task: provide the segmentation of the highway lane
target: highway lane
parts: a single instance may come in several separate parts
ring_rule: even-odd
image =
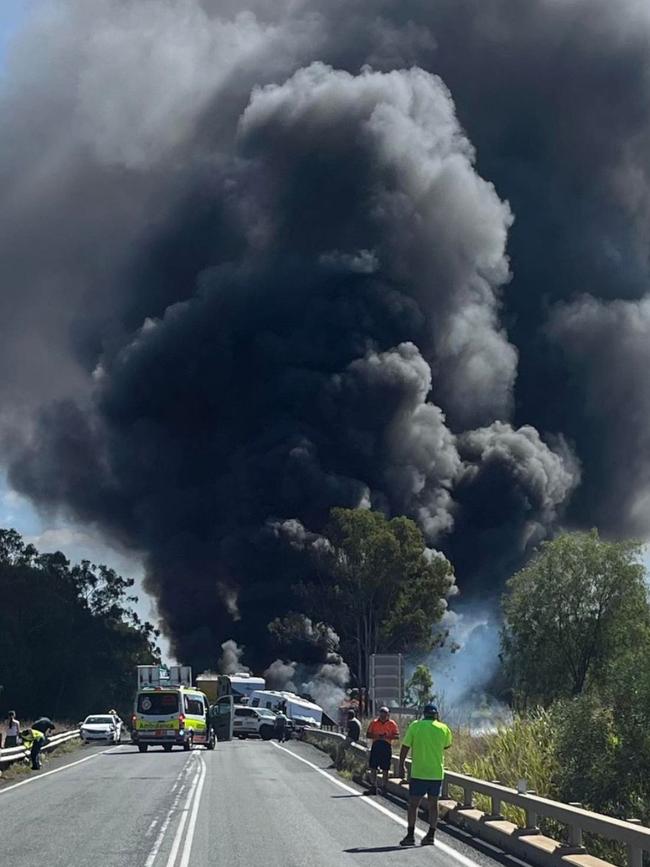
[[[204,750],[138,753],[131,745],[107,749],[82,762],[22,786],[0,790],[0,848],[4,862],[15,867],[86,867],[100,865],[107,867],[248,867],[256,861],[267,867],[353,867],[373,864],[390,865],[425,864],[437,867],[494,867],[498,862],[476,852],[440,831],[435,848],[400,849],[397,844],[404,833],[404,810],[384,799],[363,798],[357,788],[328,771],[329,757],[305,744],[292,742],[284,748],[269,742],[249,740],[220,744],[212,754]]]

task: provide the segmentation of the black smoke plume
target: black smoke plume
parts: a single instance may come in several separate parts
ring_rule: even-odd
[[[318,534],[333,504],[413,515],[431,544],[451,554],[463,592],[491,595],[532,546],[562,522],[616,532],[648,533],[647,388],[641,369],[648,354],[647,275],[650,14],[634,0],[530,0],[368,0],[234,3],[223,0],[61,0],[42,4],[13,46],[2,81],[3,136],[0,145],[0,390],[3,451],[13,485],[44,507],[58,508],[140,552],[178,657],[211,668],[225,638],[245,643],[252,664],[265,653],[266,623],[292,609],[289,589],[304,567],[301,551],[273,528],[288,524]]]

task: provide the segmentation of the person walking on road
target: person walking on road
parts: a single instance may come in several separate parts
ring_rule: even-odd
[[[41,766],[40,752],[46,740],[45,734],[39,730],[31,727],[20,732],[21,738],[26,748],[30,749],[30,757],[32,766],[32,770],[40,770]]]
[[[405,778],[405,762],[410,748],[411,751],[411,774],[409,780],[408,827],[406,836],[399,842],[401,846],[415,846],[414,833],[418,810],[423,797],[427,796],[429,811],[429,829],[422,841],[423,846],[433,845],[438,819],[438,800],[441,794],[444,776],[444,751],[452,745],[452,733],[447,725],[439,721],[437,706],[428,703],[423,710],[423,718],[410,723],[403,740],[399,760],[399,776]]]
[[[16,718],[15,711],[12,710],[8,712],[4,742],[4,748],[7,749],[15,747],[18,745],[18,739],[20,731],[20,722]]]
[[[277,713],[275,721],[275,733],[279,743],[286,741],[286,736],[288,720],[287,716],[281,711]]]
[[[395,721],[390,718],[390,712],[388,707],[384,706],[379,709],[379,716],[371,722],[367,730],[367,738],[372,741],[368,764],[371,777],[371,788],[368,794],[377,794],[377,774],[380,768],[383,773],[383,783],[382,790],[385,795],[387,791],[388,777],[392,761],[392,741],[399,739],[399,730]]]

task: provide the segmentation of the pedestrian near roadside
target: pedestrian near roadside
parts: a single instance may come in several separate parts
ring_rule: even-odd
[[[357,718],[354,710],[350,709],[348,712],[346,739],[346,743],[349,744],[355,743],[359,741],[361,734],[361,726],[360,722]]]
[[[346,748],[359,741],[361,734],[361,725],[354,711],[351,707],[347,712],[347,716],[345,738],[344,742],[339,743],[336,752],[336,756],[334,765],[337,769],[341,769]]]
[[[277,713],[275,721],[275,733],[279,743],[286,741],[286,736],[288,720],[287,716],[281,711]]]
[[[8,712],[5,729],[4,748],[6,749],[18,746],[18,739],[20,731],[20,723],[16,716],[16,712],[12,710]]]
[[[444,751],[452,745],[452,733],[447,725],[439,721],[437,707],[431,703],[424,707],[423,718],[410,724],[402,742],[399,760],[399,776],[404,779],[405,763],[409,750],[411,750],[411,772],[409,780],[408,827],[407,834],[400,842],[401,846],[415,846],[414,833],[418,810],[423,797],[427,796],[428,802],[430,828],[420,844],[424,846],[433,845],[438,818],[438,800],[441,794],[444,776]]]
[[[26,748],[30,749],[30,757],[32,766],[32,770],[40,770],[41,766],[40,752],[46,740],[45,734],[39,730],[34,728],[21,730],[20,734],[21,738]]]
[[[41,717],[32,723],[32,729],[39,731],[45,736],[45,743],[48,739],[49,733],[55,729],[55,725],[50,718],[46,717]]]
[[[367,738],[372,741],[368,764],[371,777],[371,787],[369,794],[377,794],[377,775],[379,769],[383,771],[383,781],[382,790],[385,795],[387,791],[388,777],[392,762],[392,752],[391,743],[399,738],[399,730],[395,721],[390,718],[390,712],[388,707],[384,706],[379,709],[379,714],[377,718],[372,720],[367,730]]]

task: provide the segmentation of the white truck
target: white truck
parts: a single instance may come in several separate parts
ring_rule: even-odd
[[[316,704],[300,697],[294,693],[286,691],[266,690],[257,690],[251,693],[250,702],[250,708],[264,708],[277,712],[281,709],[296,726],[303,726],[307,725],[321,728],[323,709]]]

